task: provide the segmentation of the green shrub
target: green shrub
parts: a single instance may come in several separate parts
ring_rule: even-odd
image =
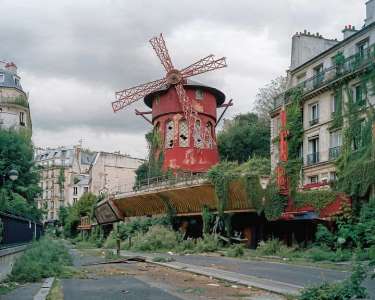
[[[272,238],[272,239],[265,241],[261,241],[258,245],[257,250],[260,254],[265,255],[274,255],[278,254],[283,247],[285,247],[282,242],[277,239]]]
[[[244,255],[244,245],[240,244],[234,244],[236,245],[232,245],[226,250],[225,255],[231,257],[240,257]]]
[[[116,240],[114,231],[111,231],[107,238],[106,239],[103,244],[103,247],[107,249],[112,249],[116,248]]]
[[[321,247],[314,247],[306,251],[306,257],[307,257],[314,261],[329,261],[336,262],[347,261],[351,259],[352,257],[352,252],[348,250],[337,249],[336,251],[333,251],[327,248]]]
[[[220,241],[216,235],[204,235],[204,238],[200,239],[197,240],[195,248],[195,251],[200,253],[205,252],[213,252],[218,250],[221,246],[221,245]]]
[[[324,283],[320,285],[307,288],[304,289],[298,299],[301,300],[348,300],[367,297],[366,290],[361,285],[366,277],[366,272],[365,268],[361,265],[357,265],[354,270],[350,278],[341,282],[329,283]]]
[[[148,231],[144,234],[138,234],[138,236],[133,239],[133,243],[132,247],[136,250],[143,251],[154,251],[169,250],[173,249],[177,246],[179,239],[178,234],[171,229],[164,226],[159,225],[155,225],[150,227]]]
[[[336,241],[335,235],[327,229],[327,227],[321,224],[319,224],[315,235],[316,243],[317,244],[321,246],[325,246],[332,249],[335,247]]]
[[[71,257],[63,243],[60,241],[53,240],[46,238],[42,238],[42,239],[33,243],[32,245],[15,263],[11,273],[8,279],[11,281],[22,282],[35,282],[48,277],[58,276],[64,273],[64,267],[71,265],[72,263]]]

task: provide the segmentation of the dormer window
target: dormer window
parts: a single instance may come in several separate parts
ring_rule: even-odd
[[[199,89],[196,89],[196,100],[203,100],[204,96],[204,94],[203,90]]]
[[[17,87],[21,86],[20,85],[20,81],[19,78],[15,77],[14,78],[14,82]]]
[[[5,75],[0,73],[0,82],[4,82],[5,80]]]

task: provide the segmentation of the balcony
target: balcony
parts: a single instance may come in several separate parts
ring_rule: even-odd
[[[338,147],[333,147],[329,149],[329,160],[334,160],[338,158],[341,152],[341,146],[336,146]]]
[[[310,78],[308,78],[292,88],[300,88],[303,90],[303,94],[305,95],[314,91],[324,86],[334,82],[339,79],[368,66],[370,62],[375,62],[375,44],[373,44],[364,52],[358,52],[355,54],[344,59],[342,63],[334,65],[330,67],[325,69],[321,72]],[[287,103],[287,97],[285,97],[286,91],[275,99],[274,104],[274,109],[275,109],[282,105]]]
[[[307,156],[306,163],[308,166],[316,164],[320,162],[319,157],[319,152],[315,152],[315,153],[308,154]]]
[[[310,126],[313,126],[319,123],[319,118],[316,118],[309,121]]]
[[[12,97],[8,97],[0,96],[0,104],[12,104],[22,106],[22,107],[29,108],[29,104],[27,98],[24,96]]]

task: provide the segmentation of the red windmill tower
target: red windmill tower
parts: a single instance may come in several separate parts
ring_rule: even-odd
[[[224,105],[225,96],[220,90],[189,80],[190,77],[227,66],[224,57],[217,59],[212,54],[181,70],[175,69],[168,52],[162,33],[160,36],[152,38],[150,42],[167,73],[164,78],[116,92],[116,100],[111,104],[115,113],[134,102],[144,98],[145,104],[153,110],[149,112],[140,112],[136,110],[136,114],[140,115],[153,125],[155,131],[161,136],[164,157],[163,169],[180,170],[190,172],[204,172],[219,161],[219,157],[216,144],[215,127],[227,108],[232,105],[232,101]],[[225,107],[224,111],[217,121],[217,107]],[[144,116],[152,113],[152,121]]]

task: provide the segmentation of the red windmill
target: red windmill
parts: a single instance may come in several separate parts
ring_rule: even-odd
[[[112,102],[114,113],[122,109],[134,102],[143,98],[146,105],[153,110],[149,112],[140,112],[136,110],[136,114],[140,115],[153,125],[163,139],[164,156],[163,169],[177,169],[185,171],[200,172],[205,171],[218,162],[218,154],[216,145],[215,128],[217,123],[216,112],[216,107],[227,107],[232,105],[232,101],[224,105],[225,95],[217,89],[191,81],[190,77],[227,66],[224,57],[217,59],[212,54],[181,70],[175,69],[168,52],[162,33],[160,36],[152,38],[150,42],[166,71],[164,78],[116,92],[116,101]],[[152,114],[152,121],[145,117],[146,114]]]

